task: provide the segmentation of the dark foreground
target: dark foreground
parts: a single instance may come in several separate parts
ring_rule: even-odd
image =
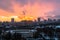
[[[60,28],[55,29],[51,28],[39,28],[35,29],[38,30],[32,34],[34,35],[30,37],[23,37],[21,33],[17,32],[12,33],[14,34],[10,33],[10,31],[6,33],[7,32],[1,33],[0,31],[0,40],[60,40]],[[26,36],[27,36],[27,35],[26,34]]]

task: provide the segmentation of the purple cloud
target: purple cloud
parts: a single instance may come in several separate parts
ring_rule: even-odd
[[[21,6],[27,5],[29,2],[32,6],[37,0],[15,0],[16,3],[21,4]]]
[[[51,18],[53,17],[51,16],[56,15],[52,18],[55,18],[59,19],[60,17],[60,9],[58,9],[48,12],[46,17]]]
[[[11,0],[0,0],[0,9],[2,9],[8,11],[13,12],[13,10]]]

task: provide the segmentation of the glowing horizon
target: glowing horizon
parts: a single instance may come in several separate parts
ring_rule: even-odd
[[[32,21],[36,19],[32,17],[26,17],[25,15],[25,17],[13,16],[0,16],[1,20],[0,18],[0,21],[9,21],[10,22],[12,17],[13,19],[14,17],[14,21],[17,22],[24,20],[32,20]]]

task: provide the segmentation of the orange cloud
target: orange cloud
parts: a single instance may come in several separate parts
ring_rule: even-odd
[[[43,4],[45,3],[39,4],[37,2],[33,5],[32,6],[29,2],[28,4],[23,6],[23,7],[19,4],[17,3],[13,3],[13,7],[12,5],[14,12],[10,12],[6,11],[0,9],[0,13],[1,15],[0,16],[7,16],[7,17],[10,16],[8,17],[13,16],[17,16],[19,17],[14,19],[17,21],[22,20],[23,19],[30,19],[30,20],[33,19],[31,20],[38,18],[36,17],[41,17],[46,18],[47,14],[46,13],[50,11],[54,10],[54,8],[53,4]],[[4,18],[6,17],[3,18],[1,19],[0,17],[0,20],[4,20],[2,21],[6,20],[7,22],[9,19],[9,22],[11,18]],[[26,15],[25,13],[25,18],[24,17],[23,12],[21,11],[25,11]],[[31,17],[32,17],[32,18],[31,18]],[[8,19],[8,20],[7,20],[7,19]]]

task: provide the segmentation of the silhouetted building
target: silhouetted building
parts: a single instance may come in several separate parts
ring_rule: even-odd
[[[44,22],[47,22],[47,20],[44,20]]]
[[[36,20],[33,21],[36,22]]]
[[[59,21],[60,21],[60,19],[56,20]]]
[[[14,22],[14,18],[11,18],[11,22]]]
[[[48,21],[52,21],[52,19],[48,18]]]
[[[56,21],[56,19],[53,19],[53,21]]]
[[[39,18],[38,16],[37,21],[40,22],[41,20],[40,16]]]

